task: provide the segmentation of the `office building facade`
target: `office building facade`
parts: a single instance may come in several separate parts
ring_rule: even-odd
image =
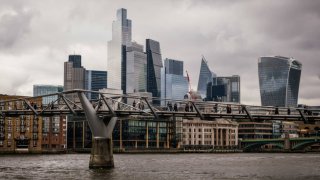
[[[132,24],[131,20],[127,19],[127,10],[122,8],[117,11],[117,18],[112,24],[112,40],[108,42],[108,59],[107,63],[108,79],[108,87],[115,89],[122,89],[125,93],[126,79],[126,48],[130,45],[132,37]]]
[[[298,61],[293,58],[289,58],[280,56],[275,56],[273,57],[263,57],[259,58],[258,63],[259,82],[260,88],[261,102],[262,106],[268,106],[291,107],[297,107],[299,88],[300,78],[301,76],[302,64]]]
[[[238,124],[228,119],[217,119],[214,121],[209,121],[197,119],[189,120],[191,119],[184,119],[182,124],[183,130],[183,140],[182,144],[185,149],[204,148],[216,149],[227,148],[235,148],[238,144]]]
[[[161,54],[160,47],[160,43],[154,40],[148,39],[146,41],[147,65],[147,75],[148,79],[147,80],[147,91],[152,93],[153,97],[161,97],[161,68],[163,67]],[[160,100],[156,100],[152,102],[155,104],[160,104]]]
[[[126,93],[145,92],[147,91],[147,57],[146,53],[143,52],[143,45],[141,45],[135,42],[132,42],[130,46],[127,47],[126,58]]]
[[[59,85],[33,85],[33,96],[39,96],[43,95],[52,94],[56,93],[64,91],[63,90],[63,86]],[[45,97],[42,98],[42,104],[45,105],[46,105],[55,101],[58,97],[56,94],[55,96],[51,96]]]
[[[85,89],[85,79],[86,69],[82,67],[81,62],[81,56],[79,55],[69,55],[69,59],[67,63],[66,61],[64,64],[64,89],[65,91],[75,89]],[[67,95],[66,97],[71,99],[72,100],[76,100],[76,95]]]
[[[86,71],[85,82],[85,88],[86,90],[95,91],[99,91],[100,89],[107,88],[107,72],[105,71],[88,70]],[[99,97],[97,93],[87,93],[87,96],[89,100],[94,99],[98,99]]]
[[[232,75],[234,76],[226,77],[214,77],[212,81],[213,82],[208,83],[207,88],[207,96],[206,100],[213,101],[227,102],[231,102],[240,103],[240,76],[236,75]]]
[[[186,93],[187,94],[188,92],[188,82],[187,77],[183,77],[183,61],[176,60],[172,59],[165,59],[164,64],[164,68],[162,68],[161,73],[162,78],[161,79],[161,99],[183,100]],[[162,100],[160,105],[164,106],[169,102],[165,100]]]
[[[211,71],[205,58],[203,57],[202,57],[200,69],[198,85],[198,91],[201,95],[202,98],[205,98],[207,93],[206,94],[207,88],[207,84],[211,82],[212,82],[213,77],[216,77],[216,74]]]

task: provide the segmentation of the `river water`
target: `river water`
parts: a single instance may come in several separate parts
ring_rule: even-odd
[[[320,179],[320,154],[262,153],[230,153],[228,154],[115,154],[114,157],[116,168],[108,170],[90,170],[88,167],[90,154],[84,154],[43,155],[0,155],[0,179],[125,179],[149,179],[153,180],[160,179],[282,179]]]

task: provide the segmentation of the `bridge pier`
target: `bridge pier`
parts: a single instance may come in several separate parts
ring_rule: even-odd
[[[112,137],[112,133],[115,125],[118,118],[116,117],[111,117],[107,124],[103,120],[99,119],[95,110],[92,105],[83,92],[78,92],[78,96],[80,100],[82,107],[84,111],[90,128],[93,135],[93,140],[90,159],[89,164],[89,168],[95,169],[106,168],[113,168],[114,166],[113,152]],[[111,114],[114,114],[113,109],[109,108]],[[105,101],[106,105],[109,107],[108,103]]]
[[[104,168],[102,169],[112,168],[114,167],[113,150],[112,140],[111,138],[95,137],[94,136],[93,140],[90,158],[89,167],[91,169],[99,169]]]

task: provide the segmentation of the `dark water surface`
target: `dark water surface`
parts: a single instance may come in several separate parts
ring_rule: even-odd
[[[159,179],[320,179],[320,154],[309,154],[255,153],[251,154],[247,153],[240,153],[238,154],[118,154],[114,155],[115,163],[116,168],[109,170],[90,170],[88,167],[90,154],[84,154],[45,155],[0,155],[0,179],[150,179],[154,180]]]

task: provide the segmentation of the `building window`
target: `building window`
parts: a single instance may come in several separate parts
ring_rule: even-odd
[[[0,145],[2,148],[3,144],[3,141],[0,140]]]

